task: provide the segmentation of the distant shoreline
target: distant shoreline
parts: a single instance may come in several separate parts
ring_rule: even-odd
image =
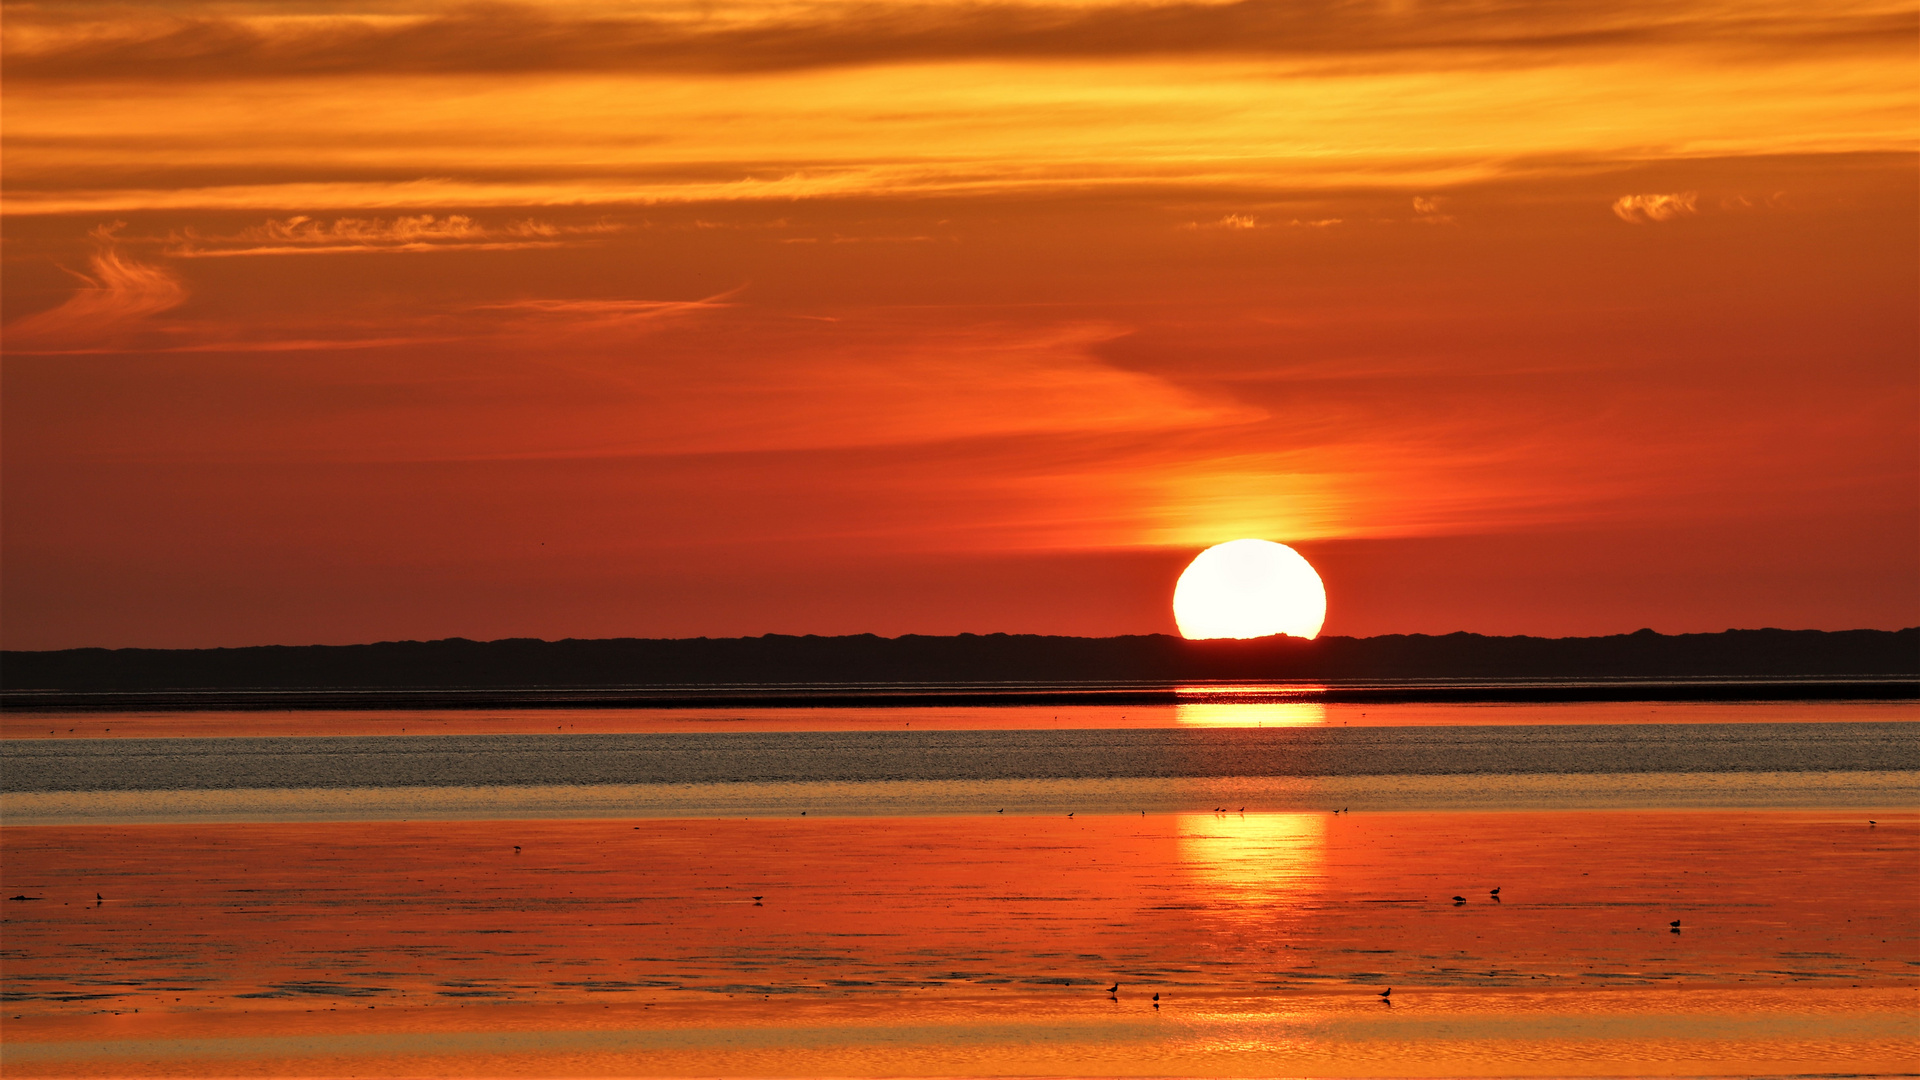
[[[94,649],[0,653],[0,707],[83,711],[455,708],[712,708],[966,706],[1061,704],[1157,705],[1204,699],[1208,685],[1229,700],[1345,703],[1459,702],[1910,700],[1920,697],[1920,627],[1896,631],[1742,631],[1686,635],[1637,634],[1561,639],[1469,635],[1191,641],[1160,634],[1096,639],[1017,635],[790,637],[679,639],[444,641],[198,650]]]
[[[251,711],[366,711],[448,709],[711,709],[1080,706],[1161,706],[1215,701],[1251,704],[1275,702],[1338,704],[1527,704],[1642,701],[1661,702],[1912,701],[1920,698],[1920,679],[1862,678],[1841,680],[1816,679],[1549,681],[1531,683],[1463,681],[1447,684],[1192,687],[1082,688],[1069,686],[998,689],[987,687],[690,687],[583,690],[517,689],[160,691],[142,692],[6,691],[0,701],[8,711],[106,712]]]

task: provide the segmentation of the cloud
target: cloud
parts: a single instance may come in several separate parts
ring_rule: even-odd
[[[206,236],[191,231],[170,237],[168,255],[181,258],[369,252],[396,252],[411,253],[453,250],[510,250],[561,246],[588,236],[618,231],[623,227],[608,223],[563,227],[532,218],[488,228],[467,215],[402,215],[391,219],[343,217],[327,221],[304,215],[270,220],[228,236]]]
[[[1680,216],[1690,216],[1697,213],[1697,192],[1690,192],[1663,194],[1639,194],[1620,196],[1612,205],[1613,213],[1622,220],[1632,224],[1642,224],[1667,221]]]
[[[58,307],[16,321],[6,329],[9,346],[44,346],[53,344],[99,340],[127,329],[150,316],[172,309],[186,300],[190,293],[178,277],[164,267],[142,262],[121,254],[114,241],[118,226],[99,227],[91,232],[98,248],[89,260],[90,274],[68,271],[85,284]]]
[[[1135,57],[1186,55],[1353,56],[1473,49],[1518,52],[1707,41],[1751,49],[1904,44],[1912,38],[1912,11],[1903,5],[1867,2],[1840,7],[1785,5],[1755,12],[1701,2],[1690,6],[1641,0],[1543,5],[1512,0],[1429,0],[1417,5],[1347,3],[1334,0],[1241,0],[1230,2],[1052,4],[1033,2],[761,5],[719,2],[683,14],[658,6],[644,14],[559,5],[430,5],[372,15],[353,7],[298,16],[213,4],[155,8],[19,6],[8,13],[8,79],[202,79],[421,73],[754,71],[921,61]]]
[[[479,312],[498,312],[509,316],[554,321],[581,329],[597,327],[604,328],[694,314],[734,307],[733,299],[746,288],[742,286],[696,300],[668,301],[626,299],[531,299],[475,305],[468,310]],[[543,323],[537,333],[551,332],[552,325]]]
[[[272,220],[244,231],[242,235],[251,239],[297,243],[329,243],[333,242],[398,243],[421,241],[469,241],[486,237],[489,233],[466,215],[450,215],[440,219],[431,214],[399,217],[390,221],[375,219],[340,218],[328,223],[302,215],[282,220]]]
[[[1180,227],[1186,230],[1224,230],[1233,231],[1263,229],[1274,227],[1293,228],[1325,228],[1342,224],[1345,219],[1337,218],[1303,219],[1295,218],[1277,222],[1266,222],[1251,214],[1230,213],[1213,222],[1187,222]]]
[[[1415,196],[1411,201],[1418,221],[1428,224],[1440,225],[1453,223],[1456,219],[1451,215],[1442,213],[1441,209],[1445,200],[1440,197],[1431,197]]]
[[[1187,222],[1181,228],[1189,230],[1212,229],[1237,230],[1247,230],[1269,227],[1267,224],[1260,222],[1256,216],[1248,214],[1228,213],[1216,221],[1208,222]]]

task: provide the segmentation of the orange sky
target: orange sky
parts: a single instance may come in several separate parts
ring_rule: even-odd
[[[1698,631],[1737,626],[1896,627],[1920,623],[1920,264],[1915,171],[1920,89],[1912,5],[1889,3],[1228,3],[585,3],[518,6],[189,3],[7,5],[4,32],[4,551],[0,630],[6,647],[241,645],[431,637],[1171,631],[1171,582],[1198,547],[1243,535],[1296,543],[1328,579],[1328,633]]]

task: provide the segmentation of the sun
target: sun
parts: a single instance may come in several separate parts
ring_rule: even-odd
[[[1174,616],[1184,639],[1251,638],[1280,634],[1310,639],[1317,637],[1326,617],[1326,595],[1322,579],[1306,559],[1288,546],[1260,539],[1240,539],[1209,547],[1193,560],[1179,578],[1173,597]]]

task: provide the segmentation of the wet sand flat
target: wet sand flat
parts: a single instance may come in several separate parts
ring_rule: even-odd
[[[761,818],[977,815],[994,810],[1012,814],[1190,814],[1221,806],[1245,807],[1248,814],[1322,812],[1358,805],[1377,811],[1506,811],[1521,805],[1533,810],[1852,810],[1862,819],[1920,801],[1920,772],[1897,770],[1873,772],[1776,772],[1304,777],[1109,778],[942,781],[772,782],[451,787],[382,787],[195,790],[0,792],[0,813],[10,825],[128,825],[170,823],[458,820]]]
[[[1910,989],[1765,988],[1519,991],[1430,990],[1407,994],[1396,1006],[1331,993],[1191,994],[1153,1008],[1137,995],[1068,998],[1027,993],[932,995],[785,1000],[704,1000],[560,1006],[509,1005],[285,1015],[259,1012],[79,1017],[38,1025],[29,1039],[7,1042],[6,1071],[9,1076],[632,1076],[921,1076],[964,1075],[1039,1076],[1556,1076],[1877,1075],[1911,1073],[1920,1063],[1912,1021],[1920,996]]]
[[[539,1075],[781,1073],[1371,1073],[1544,1074],[1905,1071],[1915,1066],[1915,988],[1920,982],[1920,822],[1909,812],[1868,824],[1853,812],[1673,812],[1102,815],[831,819],[366,822],[10,827],[0,831],[5,894],[42,897],[4,903],[5,1062],[8,1075],[513,1072]],[[1408,1039],[1436,1048],[1416,1060]]]

